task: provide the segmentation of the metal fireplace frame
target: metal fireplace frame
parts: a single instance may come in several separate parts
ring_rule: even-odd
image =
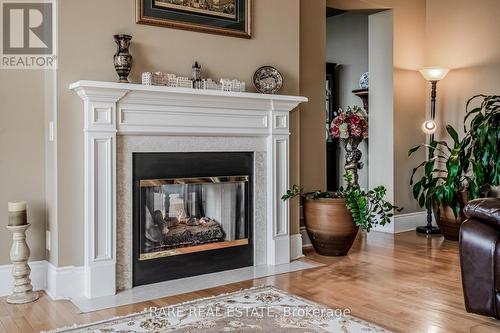
[[[249,152],[139,152],[132,155],[133,166],[132,170],[133,194],[133,254],[132,285],[136,286],[192,276],[251,266],[254,264],[253,238],[253,208],[254,152]],[[140,260],[141,253],[140,248],[141,234],[140,229],[142,209],[140,199],[140,183],[153,179],[177,179],[199,177],[211,177],[215,175],[223,177],[239,176],[243,174],[248,175],[248,185],[245,189],[245,206],[246,234],[249,242],[233,246],[172,256],[163,256],[147,260]]]

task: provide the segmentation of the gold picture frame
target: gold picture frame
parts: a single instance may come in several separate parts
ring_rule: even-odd
[[[217,18],[216,14],[210,15],[208,10],[203,11],[190,8],[183,10],[181,5],[169,5],[159,6],[155,3],[163,0],[136,0],[136,23],[150,25],[193,31],[243,38],[251,38],[251,16],[252,8],[251,4],[252,0],[234,0],[235,19],[231,19],[229,15],[221,15]],[[200,2],[209,2],[213,0],[200,0]]]

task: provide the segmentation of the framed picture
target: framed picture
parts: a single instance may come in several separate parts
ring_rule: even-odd
[[[136,22],[142,24],[154,25],[173,28],[198,31],[244,38],[251,38],[251,0],[136,0]]]

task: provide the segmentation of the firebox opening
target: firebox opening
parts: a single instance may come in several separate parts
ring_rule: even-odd
[[[254,152],[192,152],[178,153],[162,152],[160,153],[133,153],[133,252],[133,285],[135,286],[249,266],[253,266],[253,196]]]

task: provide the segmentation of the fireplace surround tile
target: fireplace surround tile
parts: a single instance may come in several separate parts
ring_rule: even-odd
[[[254,152],[254,206],[253,210],[254,222],[254,265],[262,265],[266,263],[266,194],[266,142],[264,138],[244,137],[210,137],[162,136],[117,136],[117,235],[116,254],[117,258],[116,271],[116,284],[119,291],[132,288],[132,218],[132,153],[141,152],[204,152],[247,151]]]

